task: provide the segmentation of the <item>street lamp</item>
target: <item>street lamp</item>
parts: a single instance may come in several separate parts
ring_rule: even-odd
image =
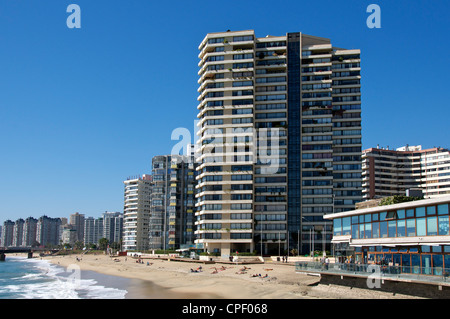
[[[313,257],[314,243],[314,238],[312,233],[314,230],[314,225],[310,225],[313,227],[311,228],[310,229],[310,253],[311,257]],[[312,222],[306,218],[302,216],[302,220],[303,219],[308,222]]]
[[[278,254],[281,258],[281,253],[280,255],[281,251],[280,253],[281,243],[281,232],[279,232],[279,254]]]

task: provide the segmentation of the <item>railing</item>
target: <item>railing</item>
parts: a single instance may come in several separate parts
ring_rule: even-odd
[[[450,286],[450,268],[434,267],[406,266],[397,266],[370,264],[342,263],[329,263],[300,261],[295,263],[295,271],[300,272],[315,273],[335,275],[342,275],[364,277],[368,277],[380,279],[403,281],[412,281],[441,284],[444,283]]]

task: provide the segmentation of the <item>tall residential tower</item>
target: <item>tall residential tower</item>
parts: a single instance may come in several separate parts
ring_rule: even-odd
[[[177,249],[187,245],[194,245],[194,211],[195,199],[194,195],[195,175],[195,169],[193,155],[188,156],[178,155],[166,155],[156,156],[152,158],[152,176],[153,180],[152,184],[150,230],[150,249]]]
[[[124,209],[123,232],[123,250],[125,251],[132,250],[130,251],[136,250],[140,251],[149,249],[149,229],[150,207],[151,186],[152,176],[144,174],[142,177],[130,178],[124,181]]]
[[[314,249],[329,248],[331,223],[323,219],[324,214],[354,209],[354,204],[361,200],[361,128],[360,51],[335,48],[328,39],[298,33],[256,38],[253,30],[207,34],[200,45],[198,114],[199,118],[197,208],[197,243],[211,252],[220,252],[223,257],[238,251],[258,251],[264,253],[282,253],[284,249],[299,248],[302,253],[309,252],[314,241]]]

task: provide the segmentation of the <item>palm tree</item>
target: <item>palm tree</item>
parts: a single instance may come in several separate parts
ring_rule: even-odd
[[[84,245],[84,243],[80,241],[76,241],[74,244],[74,248],[77,250],[79,250],[83,249]]]
[[[101,238],[99,241],[99,249],[101,250],[105,250],[105,252],[108,247],[109,242],[107,238]]]

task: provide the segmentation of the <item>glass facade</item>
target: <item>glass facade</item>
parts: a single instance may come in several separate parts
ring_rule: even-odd
[[[439,276],[446,276],[450,275],[450,245],[436,246],[422,245],[416,246],[406,246],[392,247],[378,246],[356,247],[354,255],[356,264],[376,264],[384,266],[390,266],[391,270],[396,269],[396,273],[432,275]],[[339,260],[342,262],[345,260]]]
[[[301,164],[301,102],[300,89],[301,85],[300,66],[301,49],[300,40],[300,33],[287,33],[287,62],[288,66],[287,70],[288,80],[288,168],[288,230],[291,235],[296,233],[301,227]],[[291,238],[290,242],[293,246],[296,239]]]
[[[334,231],[333,232],[334,236],[351,235],[353,239],[388,238],[402,237],[431,236],[442,236],[449,235],[449,211],[448,204],[440,204],[442,205],[425,206],[407,210],[403,209],[390,211],[339,218],[333,220]]]
[[[368,213],[338,218],[333,219],[333,236],[340,236],[350,235],[352,240],[371,239],[396,238],[396,241],[379,243],[365,245],[361,242],[349,244],[353,247],[354,262],[361,264],[376,264],[397,267],[399,273],[445,276],[450,274],[450,245],[434,243],[414,243],[402,242],[400,238],[417,237],[433,237],[450,235],[449,203],[427,205],[406,209],[387,210],[382,212]],[[339,262],[344,262],[346,258],[342,253]],[[442,242],[442,237],[438,240]]]

